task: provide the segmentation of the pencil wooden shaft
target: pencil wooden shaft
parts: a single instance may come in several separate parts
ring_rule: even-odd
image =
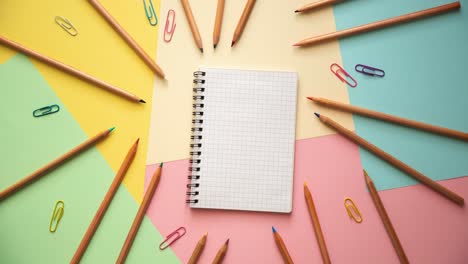
[[[243,32],[250,15],[255,3],[256,3],[256,0],[248,0],[248,1],[245,6],[243,12],[235,30],[232,41],[235,42],[240,38]]]
[[[309,11],[313,9],[319,8],[325,6],[334,4],[339,2],[342,0],[323,0],[315,2],[303,6],[298,9],[297,8],[297,12],[304,12]]]
[[[205,234],[199,241],[196,246],[188,262],[188,264],[196,264],[204,248],[206,243],[207,235]]]
[[[275,241],[278,247],[283,259],[284,263],[288,264],[292,264],[294,263],[289,253],[285,244],[280,235],[276,232],[274,232],[274,235]]]
[[[86,81],[102,88],[113,93],[123,97],[134,102],[139,102],[141,99],[134,95],[130,93],[98,79],[90,75],[80,71],[72,67],[50,58],[40,54],[21,45],[5,38],[0,36],[0,43],[13,49],[17,51],[25,54],[42,62],[59,70],[67,73],[81,79],[81,80]]]
[[[157,169],[152,178],[148,188],[145,194],[142,202],[137,213],[130,230],[125,241],[120,253],[118,259],[116,263],[124,263],[132,245],[139,228],[147,210],[151,202],[151,200],[159,183],[161,174],[162,167],[160,165]]]
[[[135,52],[146,64],[153,72],[163,78],[165,76],[162,70],[151,58],[138,44],[123,28],[106,10],[97,0],[88,0],[91,5],[95,8],[108,23],[126,42]]]
[[[112,131],[106,130],[89,139],[72,149],[56,159],[52,161],[43,167],[34,172],[28,176],[17,182],[0,193],[0,201],[4,199],[23,188],[43,176],[48,172],[52,170],[60,165],[69,159],[77,155],[95,144],[106,137]]]
[[[338,109],[346,112],[353,113],[381,120],[398,124],[405,126],[414,128],[426,131],[433,133],[468,141],[468,133],[465,133],[458,131],[442,127],[440,127],[420,122],[404,118],[383,113],[351,105],[338,102],[323,98],[314,98],[313,100],[316,102],[332,108]]]
[[[422,18],[439,14],[459,9],[460,7],[460,2],[454,2],[449,4],[448,4],[424,10],[388,19],[359,26],[352,28],[331,33],[309,38],[303,40],[293,45],[300,46],[310,45],[325,41],[337,39],[354,35],[358,34],[387,27],[394,25],[411,21]]]
[[[409,263],[408,259],[401,244],[388,215],[375,187],[371,179],[366,175],[366,182],[373,201],[376,208],[388,234],[395,249],[401,263]]]
[[[215,24],[213,34],[213,44],[216,46],[218,44],[220,37],[221,28],[222,24],[224,10],[225,0],[218,0],[216,16],[215,20]]]
[[[226,254],[228,247],[227,243],[226,245],[225,243],[219,250],[212,263],[213,264],[218,264],[222,263],[223,260]]]
[[[202,50],[203,48],[202,40],[196,23],[193,15],[191,7],[188,1],[189,0],[181,0],[182,5],[190,27],[193,37],[198,48]]]
[[[326,124],[333,128],[349,139],[368,150],[397,168],[411,176],[427,186],[433,190],[444,196],[450,200],[461,206],[464,204],[464,199],[460,196],[453,192],[431,179],[387,153],[372,144],[351,131],[345,128],[339,124],[327,117],[320,115],[320,120]]]
[[[307,186],[304,186],[304,193],[307,204],[308,209],[312,222],[322,257],[324,263],[328,264],[331,263],[329,255],[322,230],[315,207],[310,191]]]
[[[72,264],[76,264],[79,263],[91,240],[110,204],[122,181],[136,154],[137,149],[138,145],[138,140],[132,146],[128,152],[108,191],[105,196],[96,213],[85,234],[80,244],[71,261]]]

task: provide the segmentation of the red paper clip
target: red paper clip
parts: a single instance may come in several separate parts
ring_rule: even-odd
[[[176,27],[175,19],[176,17],[175,11],[173,9],[169,9],[171,10],[168,10],[165,27],[164,34],[164,38],[163,36],[164,41],[168,43],[169,42],[171,41]],[[170,25],[169,23],[170,19],[172,21]]]
[[[350,87],[354,87],[353,88],[357,86],[357,81],[340,66],[338,64],[334,63],[332,65],[331,63],[330,69],[341,81],[347,83]],[[348,81],[348,79],[352,80],[352,82]]]
[[[168,235],[164,241],[159,245],[159,249],[162,250],[166,249],[168,247],[180,238],[185,235],[186,231],[187,230],[183,227],[180,227]],[[173,237],[175,237],[171,240],[169,240]],[[179,232],[180,231],[182,232]]]

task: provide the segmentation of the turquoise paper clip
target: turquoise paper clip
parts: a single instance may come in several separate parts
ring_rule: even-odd
[[[54,105],[47,106],[37,109],[33,111],[33,116],[35,117],[39,117],[55,113],[59,111],[60,109],[59,105],[54,104]]]
[[[150,24],[150,25],[155,26],[158,24],[158,19],[155,11],[153,5],[152,0],[149,0],[149,7],[147,7],[146,2],[146,0],[143,0],[145,12],[147,17]],[[153,16],[155,21],[153,23]]]

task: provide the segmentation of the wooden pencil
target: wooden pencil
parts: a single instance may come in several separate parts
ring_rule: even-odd
[[[218,264],[222,263],[223,260],[226,254],[228,249],[229,239],[227,239],[225,243],[223,245],[219,250],[212,263],[213,264]]]
[[[327,99],[323,98],[313,97],[306,97],[315,102],[325,106],[343,111],[360,115],[377,119],[401,125],[418,129],[437,134],[445,136],[459,139],[468,141],[468,133],[463,133],[463,132],[424,123],[388,114],[364,108],[342,103]]]
[[[135,217],[129,232],[122,248],[119,255],[118,259],[115,263],[123,264],[124,263],[132,245],[143,219],[148,208],[151,202],[151,200],[159,183],[161,176],[162,171],[163,163],[161,163],[154,173],[147,189],[143,198],[143,200]]]
[[[181,0],[182,5],[192,33],[195,42],[200,51],[203,53],[203,47],[202,40],[200,35],[199,30],[193,15],[191,7],[188,1],[189,0]]]
[[[328,251],[320,223],[316,210],[312,197],[311,193],[306,183],[304,183],[304,194],[308,209],[312,222],[317,241],[319,245],[320,250],[323,262],[327,264],[331,263]]]
[[[372,181],[364,169],[365,180],[374,204],[383,223],[387,232],[390,237],[391,241],[401,263],[409,263],[408,259],[405,253],[398,237],[393,226],[384,206]]]
[[[48,65],[78,78],[84,81],[88,82],[106,90],[113,93],[123,97],[131,101],[136,102],[145,103],[145,101],[137,96],[126,91],[120,88],[114,86],[98,79],[86,73],[80,71],[72,67],[60,62],[45,56],[8,39],[4,37],[0,36],[0,43],[6,46],[19,52],[23,53]]]
[[[307,4],[295,10],[295,13],[300,13],[305,12],[322,7],[329,5],[332,5],[342,1],[343,0],[320,0],[322,1],[318,1],[311,3]]]
[[[96,10],[108,23],[120,36],[128,45],[128,46],[134,50],[134,51],[144,62],[153,72],[162,78],[166,77],[163,71],[144,50],[125,30],[107,11],[97,0],[88,0],[89,2]]]
[[[138,146],[139,138],[133,145],[132,145],[127,154],[121,165],[119,170],[116,175],[105,196],[97,211],[86,232],[70,263],[76,264],[79,263],[89,244],[91,240],[110,204],[122,181],[136,154]]]
[[[23,188],[32,183],[36,180],[43,176],[68,160],[76,156],[105,138],[115,129],[111,128],[104,131],[85,141],[56,159],[52,161],[43,167],[34,172],[28,176],[17,182],[0,193],[0,201],[8,197]]]
[[[234,33],[231,45],[231,47],[239,40],[243,32],[250,15],[253,8],[256,2],[256,0],[248,0],[245,6],[242,14],[240,18]]]
[[[196,264],[205,246],[207,238],[207,234],[206,232],[198,242],[187,264]]]
[[[345,128],[336,122],[326,116],[315,113],[315,114],[322,122],[331,127],[352,141],[364,148],[373,153],[377,156],[386,161],[395,167],[411,176],[433,190],[437,192],[460,206],[464,206],[464,198],[451,191],[433,180],[414,169],[406,164],[380,149],[351,131]]]
[[[294,263],[290,255],[284,242],[282,238],[273,226],[272,229],[272,230],[276,244],[280,252],[282,257],[285,264],[292,264]]]
[[[452,3],[420,11],[391,18],[380,21],[367,24],[348,29],[343,30],[330,33],[318,36],[311,37],[300,41],[292,45],[294,46],[306,46],[316,44],[322,42],[333,40],[350,36],[383,28],[427,17],[440,14],[451,11],[456,10],[460,8],[460,2],[454,2]]]
[[[224,10],[225,0],[218,0],[216,16],[215,20],[215,24],[213,34],[213,44],[214,48],[216,48],[220,38],[220,35],[223,17]]]

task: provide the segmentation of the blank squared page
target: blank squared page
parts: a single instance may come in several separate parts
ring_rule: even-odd
[[[197,202],[190,205],[194,208],[203,208],[260,211],[290,213],[292,209],[293,180],[297,93],[297,73],[291,72],[253,71],[209,68],[199,68],[207,74],[201,78],[206,81],[201,87],[205,87],[203,116],[201,148],[199,168],[200,179],[191,181],[199,184]]]

